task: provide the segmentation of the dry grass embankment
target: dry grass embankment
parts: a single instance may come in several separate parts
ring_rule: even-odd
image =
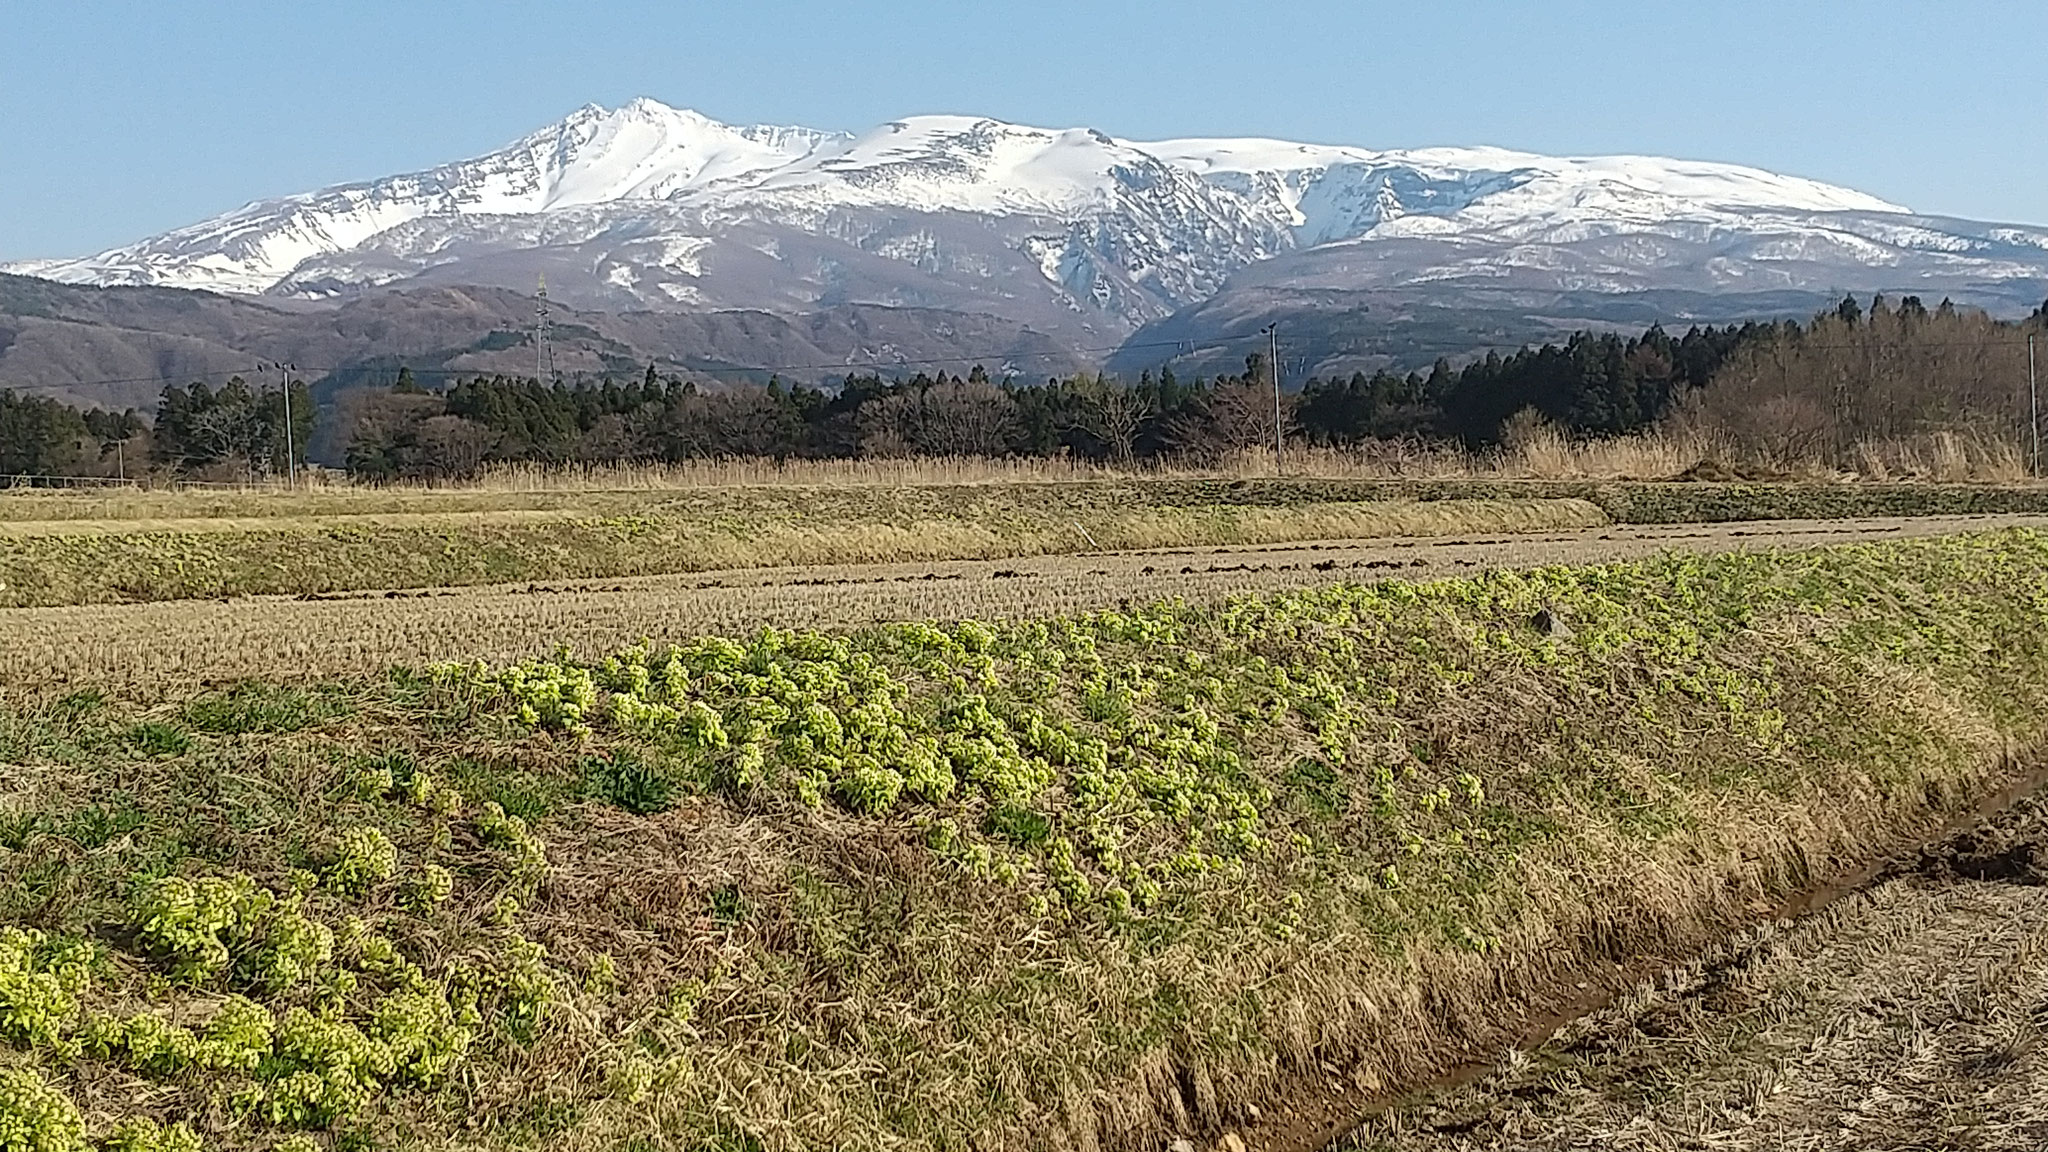
[[[1747,932],[1714,953],[1642,984],[1530,1052],[1512,1052],[1478,1082],[1428,1095],[1377,1115],[1338,1146],[1375,1152],[1476,1152],[1497,1148],[1688,1147],[1709,1131],[1715,1147],[1741,1152],[1789,1148],[1941,1147],[2033,1152],[2048,1138],[2048,1048],[2039,1043],[2039,1007],[2048,997],[2048,808],[2038,797],[1954,839],[1919,864],[1804,919]]]
[[[1713,480],[1784,484],[1872,484],[2029,485],[2025,446],[2003,439],[1944,429],[1909,438],[1854,443],[1845,452],[1849,467],[1828,466],[1816,459],[1753,459],[1712,431],[1676,427],[1606,439],[1572,439],[1550,424],[1517,422],[1505,446],[1474,452],[1439,443],[1382,440],[1344,448],[1291,445],[1277,471],[1270,453],[1250,450],[1215,462],[1170,459],[1125,468],[1066,457],[928,457],[814,460],[749,458],[601,465],[502,464],[473,479],[369,485],[352,482],[345,473],[313,470],[293,488],[276,479],[236,485],[155,480],[60,488],[0,488],[0,521],[74,518],[98,520],[318,516],[420,511],[452,512],[570,508],[616,512],[679,493],[755,488],[904,489],[1116,484],[1121,482],[1200,484],[1292,478],[1313,481],[1580,481],[1649,483]]]
[[[2015,750],[2040,747],[2048,683],[2048,536],[2018,531],[1801,552],[1722,554],[1246,597],[1214,608],[1165,605],[1063,620],[786,633],[625,652],[596,666],[553,661],[306,688],[251,684],[141,709],[90,691],[9,699],[1,715],[0,919],[44,934],[0,940],[0,960],[39,991],[0,1006],[8,1089],[56,1150],[143,1119],[192,1125],[209,1147],[265,1149],[296,1127],[330,1131],[353,1146],[804,1150],[1156,1148],[1176,1134],[1211,1135],[1313,1079],[1390,1090],[1493,1047],[1588,969],[1693,950],[1817,879],[1925,830],[2005,783]]]
[[[482,501],[611,492],[744,487],[881,488],[1163,480],[1243,480],[1287,476],[1360,480],[1418,479],[1664,481],[1716,476],[1785,482],[1899,482],[2015,484],[2029,481],[2027,446],[2009,437],[1954,430],[1851,443],[1833,464],[1814,456],[1774,456],[1743,448],[1710,428],[1677,425],[1622,437],[1573,439],[1552,424],[1516,419],[1501,447],[1471,452],[1446,443],[1405,440],[1373,441],[1341,448],[1291,444],[1277,470],[1270,451],[1252,449],[1212,461],[1174,458],[1121,466],[1069,457],[894,457],[818,460],[758,458],[695,459],[671,463],[567,465],[524,463],[491,465],[477,478],[357,485],[344,473],[312,469],[292,494],[326,507],[459,494]],[[239,503],[288,492],[281,480],[196,484],[158,478],[62,490],[24,489],[56,505],[96,502],[107,508]],[[10,514],[0,498],[0,519]]]

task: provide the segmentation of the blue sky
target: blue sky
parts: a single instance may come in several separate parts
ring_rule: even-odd
[[[2040,0],[1698,0],[1494,0],[1311,0],[1263,4],[1209,0],[1000,3],[977,0],[850,0],[460,2],[361,0],[0,0],[0,259],[84,254],[230,209],[254,198],[405,171],[490,150],[592,101],[611,105],[641,94],[728,120],[856,129],[908,114],[959,111],[1048,126],[1090,125],[1124,137],[1254,134],[1378,147],[1490,144],[1554,153],[1640,152],[1745,163],[1850,185],[1929,212],[2048,224],[2048,4]]]

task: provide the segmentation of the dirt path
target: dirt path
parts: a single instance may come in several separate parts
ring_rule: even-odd
[[[1472,538],[1403,538],[935,563],[740,570],[697,575],[285,597],[0,610],[0,682],[29,688],[70,683],[155,692],[183,683],[244,677],[307,678],[360,674],[451,659],[505,660],[544,654],[565,643],[583,654],[602,653],[647,638],[665,642],[709,633],[746,632],[763,626],[840,628],[898,619],[1022,616],[1080,612],[1169,596],[1210,602],[1233,594],[1350,581],[1454,575],[1491,568],[1630,559],[1672,549],[1700,551],[1808,546],[2048,524],[2043,516],[1975,516],[1839,521],[1766,521],[1706,526],[1630,526]]]
[[[1749,934],[1697,964],[1676,970],[1573,1024],[1533,1053],[1511,1053],[1491,1075],[1382,1112],[1335,1147],[1413,1152],[1495,1149],[1916,1149],[2039,1150],[2048,1143],[2048,930],[2048,801],[2036,794],[1974,832],[1964,833],[1810,917]]]

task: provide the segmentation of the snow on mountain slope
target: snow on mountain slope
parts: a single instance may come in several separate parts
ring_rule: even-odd
[[[226,215],[96,256],[22,272],[76,283],[172,286],[256,295],[272,289],[309,260],[346,251],[421,218],[536,215],[571,208],[663,199],[685,189],[713,186],[792,163],[834,136],[802,128],[732,127],[642,98],[612,111],[590,104],[553,126],[489,155],[423,172],[252,203]]]
[[[1459,229],[1506,229],[1508,234],[1582,223],[1596,228],[1673,221],[1737,223],[1754,211],[1906,213],[1909,209],[1860,192],[1742,166],[1635,156],[1557,158],[1494,148],[1439,148],[1378,152],[1362,149],[1252,138],[1171,140],[1136,145],[1155,156],[1264,205],[1291,226],[1299,248],[1359,237],[1391,221],[1420,216],[1446,220]],[[1442,226],[1423,224],[1423,232],[1441,232]]]
[[[1546,281],[1561,289],[1622,292],[1659,287],[1893,288],[1944,291],[2048,277],[2048,229],[1933,219],[1857,191],[1734,165],[1630,156],[1558,158],[1484,147],[1385,151],[1258,139],[1123,141],[1089,129],[1041,129],[964,116],[919,116],[850,135],[798,128],[735,127],[643,98],[611,111],[594,105],[490,155],[421,172],[250,204],[224,216],[81,260],[16,265],[21,273],[80,283],[161,285],[320,298],[408,280],[528,287],[541,272],[565,299],[594,308],[798,308],[860,302],[991,312],[1041,326],[1114,335],[1211,296],[1236,274],[1373,285],[1483,278]]]
[[[806,192],[833,203],[1001,214],[1027,212],[1063,214],[1085,211],[1112,193],[1119,169],[1167,171],[1156,159],[1098,133],[1082,129],[1056,131],[959,116],[921,116],[887,124],[769,174],[755,186],[759,194]]]

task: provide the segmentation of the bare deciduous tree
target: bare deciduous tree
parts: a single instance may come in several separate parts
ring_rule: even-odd
[[[1846,467],[1866,453],[1866,445],[1958,433],[1996,442],[2018,442],[2028,427],[2024,343],[1983,313],[1945,308],[1932,313],[1911,298],[1895,309],[1879,298],[1866,313],[1845,306],[1804,328],[1740,348],[1682,412],[1682,418],[1727,435],[1738,450],[1779,466],[1806,461]]]
[[[1275,405],[1271,382],[1258,369],[1259,359],[1252,359],[1252,370],[1244,377],[1228,378],[1219,382],[1202,407],[1199,419],[1181,422],[1175,430],[1175,441],[1185,450],[1208,456],[1242,455],[1271,449],[1276,440]],[[1297,436],[1293,398],[1283,398],[1277,414],[1279,420],[1278,437]]]
[[[1081,428],[1107,447],[1113,459],[1121,465],[1129,465],[1134,459],[1138,439],[1155,410],[1151,397],[1098,373],[1092,377],[1078,377],[1075,386],[1082,399]]]
[[[924,388],[899,392],[865,405],[860,412],[859,444],[864,455],[1002,456],[1008,451],[1018,418],[1015,400],[1002,388],[986,381],[951,378]]]

